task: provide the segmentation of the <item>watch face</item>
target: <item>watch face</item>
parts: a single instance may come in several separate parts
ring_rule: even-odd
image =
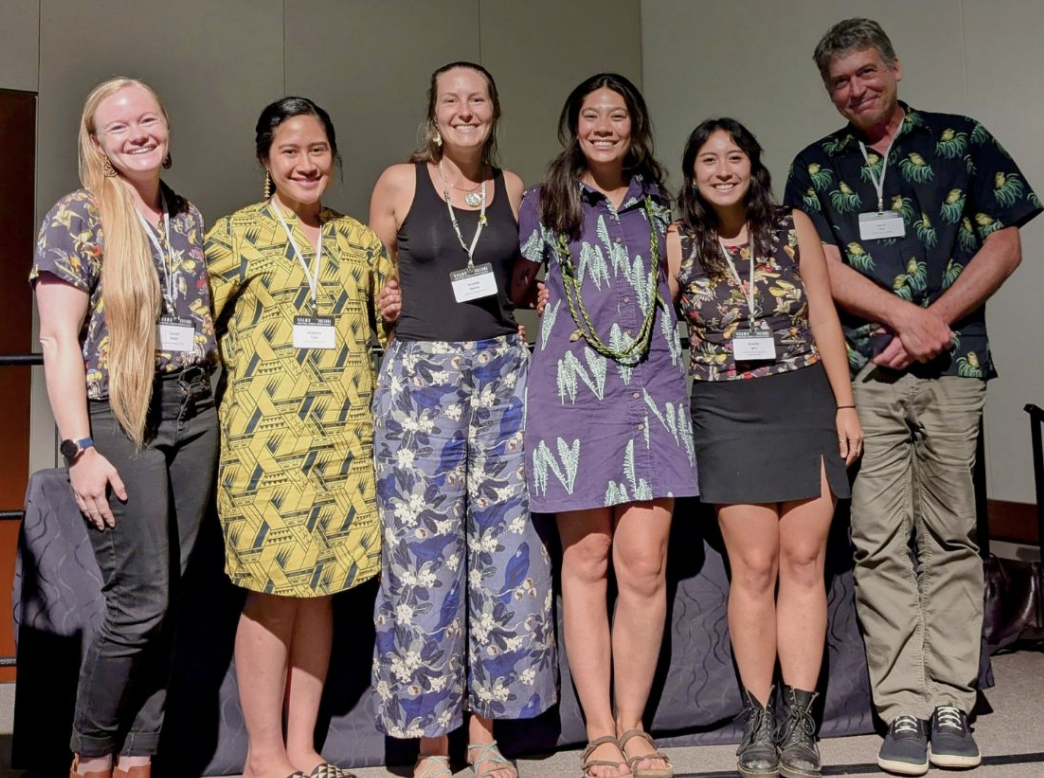
[[[60,445],[60,452],[65,458],[70,459],[76,456],[80,449],[76,442],[72,440],[63,440]]]

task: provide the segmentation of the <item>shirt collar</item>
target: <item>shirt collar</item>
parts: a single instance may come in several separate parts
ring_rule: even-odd
[[[642,205],[647,195],[655,201],[663,204],[665,200],[661,187],[653,183],[646,183],[642,175],[636,173],[630,180],[625,194],[618,211],[622,212],[631,208]],[[608,199],[603,193],[581,181],[578,182],[582,198],[590,204],[594,204]]]
[[[852,149],[857,149],[861,133],[850,123],[829,136],[826,146],[835,154]],[[897,133],[897,137],[908,135],[916,131],[931,131],[923,114],[900,100],[898,102],[905,115]]]

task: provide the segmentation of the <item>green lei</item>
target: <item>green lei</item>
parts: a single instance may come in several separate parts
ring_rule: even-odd
[[[578,329],[569,337],[572,342],[582,337],[598,353],[619,362],[630,361],[647,352],[651,339],[657,305],[667,306],[658,288],[659,254],[659,243],[654,219],[652,199],[647,194],[644,205],[650,228],[650,265],[648,298],[650,304],[636,338],[628,347],[620,350],[612,349],[599,337],[581,296],[582,280],[577,278],[568,245],[568,237],[562,233],[558,235],[558,253],[562,271],[565,294],[571,316]]]

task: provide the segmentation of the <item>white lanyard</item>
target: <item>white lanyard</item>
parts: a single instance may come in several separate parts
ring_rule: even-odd
[[[474,236],[469,247],[465,242],[453,209],[449,185],[444,173],[441,159],[437,167],[444,187],[444,197],[452,224],[461,246],[468,255],[468,262],[467,266],[469,273],[474,271],[473,255],[480,235],[487,222],[486,215],[486,184],[484,174],[481,189],[481,208],[478,222]]]
[[[317,286],[321,271],[323,238],[322,231],[322,224],[320,223],[318,242],[316,254],[313,260],[314,273],[310,271],[293,238],[291,230],[284,218],[279,207],[273,198],[270,202],[270,206],[275,213],[283,228],[295,255],[301,266],[309,285],[313,315],[318,312],[317,295]]]
[[[160,191],[160,201],[167,248],[166,252],[146,220],[139,211],[134,210],[147,236],[155,249],[160,260],[161,274],[163,278],[163,296],[169,313],[174,314],[177,291],[175,279],[173,249],[171,244],[170,217],[163,192]]]
[[[749,283],[745,296],[747,300],[750,314],[750,329],[754,330],[756,317],[755,302],[755,253],[754,249],[755,243],[753,233],[748,224],[749,256]],[[719,244],[725,259],[742,292],[743,289],[742,280],[725,245],[719,237]]]
[[[892,137],[885,151],[881,161],[881,175],[879,179],[875,174],[873,166],[870,162],[866,148],[863,142],[859,140],[859,146],[863,156],[867,164],[867,171],[876,190],[878,203],[878,213],[883,213],[884,209],[884,182],[887,169],[888,158],[892,147],[899,135],[903,120],[901,118],[900,123]]]

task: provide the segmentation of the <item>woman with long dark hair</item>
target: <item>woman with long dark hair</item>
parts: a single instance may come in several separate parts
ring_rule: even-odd
[[[76,756],[70,774],[104,778],[148,778],[162,728],[174,629],[170,612],[180,576],[187,566],[212,489],[218,442],[217,419],[209,378],[218,358],[201,242],[203,223],[199,211],[161,180],[162,169],[170,167],[170,128],[166,112],[152,88],[132,78],[114,78],[95,87],[85,102],[79,131],[79,169],[83,188],[63,197],[43,220],[31,277],[37,296],[47,389],[76,501],[88,522],[88,535],[102,575],[105,612],[85,654],[77,693],[71,748]]]
[[[812,223],[803,213],[774,205],[770,174],[761,160],[761,147],[747,129],[732,119],[711,119],[700,124],[689,137],[683,156],[684,183],[679,198],[681,218],[667,237],[672,282],[690,330],[691,411],[703,500],[715,505],[731,568],[728,616],[734,656],[745,691],[746,729],[738,753],[740,775],[806,778],[821,771],[812,710],[824,646],[827,615],[824,570],[826,543],[836,500],[851,494],[845,468],[860,455],[863,435],[855,410],[844,341],[831,295],[825,257]],[[772,704],[774,668],[779,658],[787,716],[776,728]]]
[[[544,541],[531,520],[523,465],[522,426],[529,352],[519,333],[508,294],[518,250],[517,214],[523,186],[517,175],[496,166],[496,129],[501,109],[493,76],[476,63],[454,62],[437,69],[431,76],[423,146],[405,163],[388,168],[374,187],[369,222],[387,246],[397,269],[398,287],[389,284],[381,313],[395,320],[395,338],[383,362],[375,401],[377,493],[384,528],[383,573],[376,611],[377,642],[374,664],[378,727],[393,737],[420,739],[415,778],[449,777],[448,734],[468,721],[467,760],[481,778],[516,778],[516,768],[500,753],[493,735],[494,720],[532,718],[554,704],[557,695],[550,562]]]
[[[372,579],[380,571],[380,529],[374,496],[371,339],[374,329],[377,296],[389,267],[379,238],[363,224],[321,205],[339,160],[335,130],[327,112],[305,97],[286,97],[265,107],[256,124],[255,155],[266,171],[264,199],[216,222],[206,239],[206,257],[214,293],[214,311],[225,368],[220,407],[222,440],[217,508],[226,540],[226,571],[234,584],[248,590],[234,645],[237,679],[249,743],[243,774],[249,778],[278,778],[303,775],[331,778],[344,774],[317,754],[314,740],[319,707],[330,658],[333,629],[331,596]]]
[[[531,291],[539,267],[547,265],[548,302],[542,313],[528,393],[525,439],[526,463],[533,511],[556,514],[563,547],[562,586],[566,645],[572,676],[584,712],[589,743],[583,757],[585,776],[671,776],[671,765],[644,730],[643,719],[659,654],[666,615],[666,555],[674,498],[697,494],[694,450],[686,404],[684,364],[667,282],[664,239],[671,208],[662,187],[663,171],[653,154],[652,131],[643,97],[624,76],[605,72],[585,80],[568,96],[558,124],[563,151],[552,161],[542,186],[526,195],[519,215],[522,258],[516,271],[516,294],[519,302]],[[612,626],[607,613],[608,570],[612,564],[619,592]]]

